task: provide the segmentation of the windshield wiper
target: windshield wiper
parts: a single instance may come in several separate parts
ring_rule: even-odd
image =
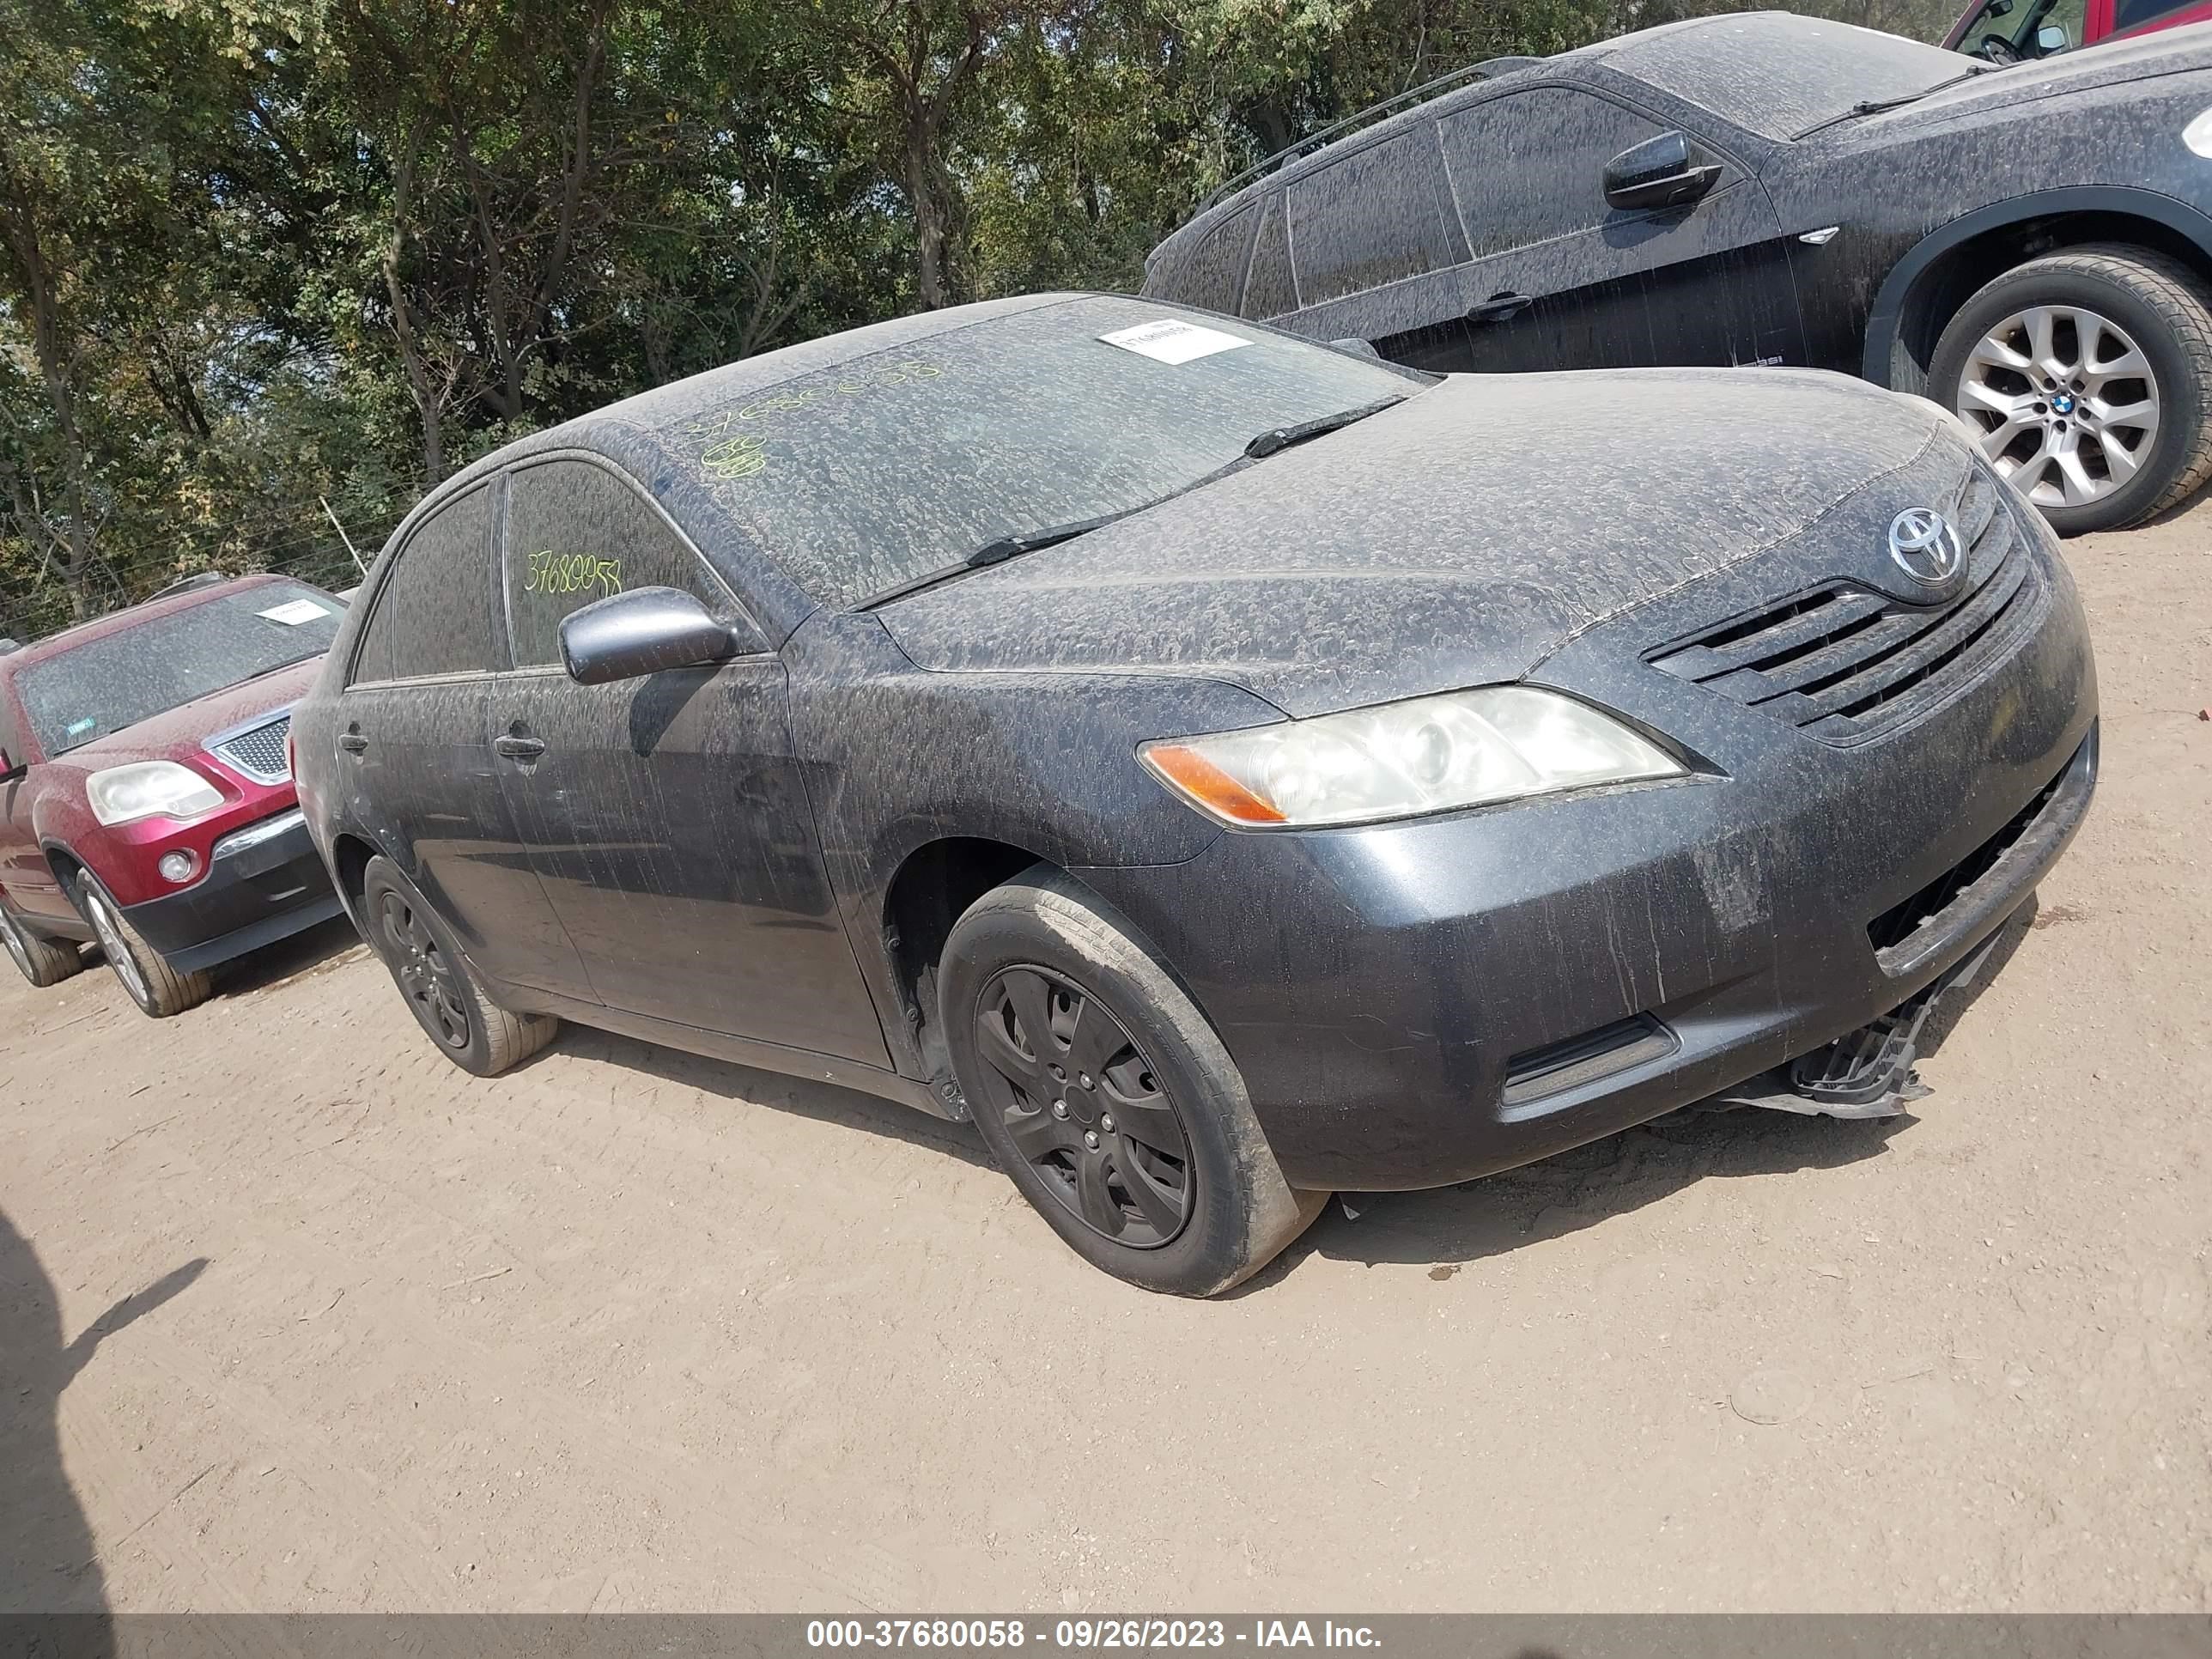
[[[1884,100],[1861,101],[1841,114],[1822,120],[1791,136],[1794,143],[1850,120],[1880,113],[1911,105],[1938,92],[2003,66],[1992,64],[1972,65],[1959,74],[1914,92]]]
[[[1069,541],[1115,520],[1125,517],[1158,502],[1147,503],[1096,518],[993,538],[954,563],[933,569],[865,599],[853,608],[865,611],[912,593],[965,573],[1006,561],[1019,555]]]
[[[1406,400],[1404,395],[1392,395],[1370,404],[1313,418],[1289,426],[1268,429],[1255,435],[1244,447],[1243,456],[1255,459],[1264,459],[1283,450],[1340,429]]]
[[[930,570],[860,601],[853,610],[869,610],[970,572],[1030,552],[1060,544],[1208,485],[1258,459],[1334,431],[1406,400],[1404,395],[1393,395],[1370,404],[1261,432],[1249,441],[1237,459],[1160,496],[1094,518],[994,537],[956,562]]]

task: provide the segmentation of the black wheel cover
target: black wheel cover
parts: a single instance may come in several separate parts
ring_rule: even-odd
[[[378,895],[377,922],[387,960],[400,987],[426,1031],[447,1048],[465,1051],[474,1037],[465,988],[421,916],[402,894],[388,889]]]
[[[1140,1048],[1103,1000],[1051,969],[1017,966],[1002,971],[986,986],[977,1005],[975,1036],[985,1070],[975,1109],[997,1114],[1014,1146],[1058,1201],[1094,1233],[1126,1249],[1156,1249],[1176,1238],[1190,1218],[1195,1199],[1194,1169],[1182,1118]]]

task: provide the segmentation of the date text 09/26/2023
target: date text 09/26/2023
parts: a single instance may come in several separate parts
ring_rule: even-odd
[[[1232,1622],[1218,1619],[1131,1618],[1041,1620],[938,1618],[809,1620],[805,1637],[811,1649],[1017,1649],[1031,1645],[1061,1650],[1276,1648],[1377,1649],[1381,1641],[1369,1626],[1298,1619],[1256,1619]]]

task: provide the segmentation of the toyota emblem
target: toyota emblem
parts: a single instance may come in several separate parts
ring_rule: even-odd
[[[1916,506],[1898,513],[1888,531],[1888,544],[1892,559],[1914,583],[1930,590],[1946,587],[1958,576],[1964,564],[1963,549],[1957,530],[1948,519],[1933,508]]]

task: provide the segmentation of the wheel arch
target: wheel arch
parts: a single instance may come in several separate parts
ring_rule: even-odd
[[[329,857],[337,892],[359,930],[365,931],[360,903],[365,892],[367,865],[380,851],[368,839],[353,831],[341,830],[331,837]]]
[[[2130,186],[2087,185],[2053,189],[1989,204],[1928,233],[1893,265],[1877,292],[1869,316],[1861,372],[1865,380],[1900,391],[1923,392],[1937,338],[1960,306],[1984,283],[2024,260],[2063,248],[2098,242],[2126,242],[2167,253],[2212,280],[2212,218],[2161,192]]]
[[[51,840],[41,842],[41,848],[48,866],[64,895],[73,903],[76,902],[76,881],[90,866],[63,843]]]
[[[941,1089],[951,1079],[950,1056],[935,1012],[935,975],[945,945],[960,916],[981,896],[1040,863],[1057,871],[1060,866],[1029,848],[987,836],[942,836],[921,844],[906,854],[886,886],[879,925],[901,1017],[900,1032],[933,1086]]]

